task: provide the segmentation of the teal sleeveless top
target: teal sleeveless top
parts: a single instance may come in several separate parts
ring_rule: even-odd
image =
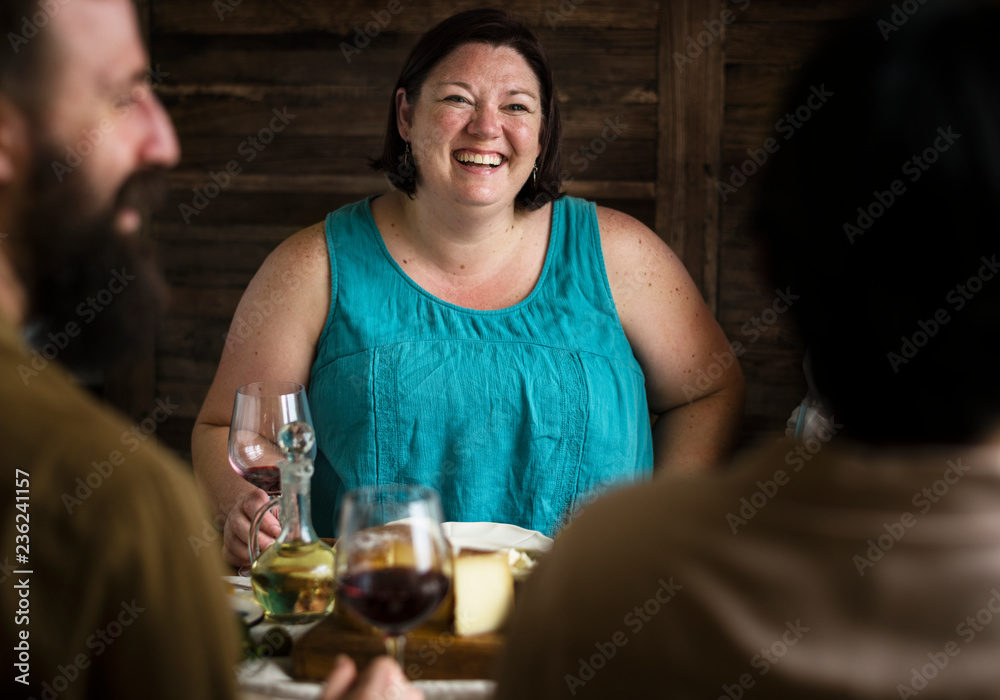
[[[553,535],[569,515],[600,491],[650,474],[654,460],[643,374],[620,324],[607,279],[594,204],[567,196],[554,202],[549,246],[541,275],[530,295],[511,308],[476,311],[443,301],[418,286],[392,258],[374,222],[368,198],[328,214],[325,230],[331,269],[331,305],[312,368],[308,395],[319,446],[311,491],[313,523],[320,536],[334,536],[341,495],[351,488],[378,483],[420,483],[440,491],[445,520],[505,522]]]

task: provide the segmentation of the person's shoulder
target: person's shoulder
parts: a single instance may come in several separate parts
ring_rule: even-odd
[[[666,551],[672,548],[686,549],[689,540],[714,530],[721,532],[725,525],[724,515],[732,500],[737,502],[746,485],[736,469],[728,468],[719,472],[707,473],[674,473],[658,474],[647,480],[611,489],[580,509],[578,516],[557,536],[557,546],[561,543],[564,549],[574,551],[578,557],[586,557],[588,549],[599,543],[608,548],[615,548],[615,542],[634,542],[641,546],[657,546]],[[698,534],[691,531],[692,527],[699,530]]]
[[[595,209],[602,234],[606,231],[612,235],[620,235],[632,233],[655,235],[647,226],[633,216],[612,208],[595,204]]]
[[[44,490],[53,519],[62,515],[76,517],[81,510],[93,515],[77,521],[82,522],[106,517],[109,510],[117,509],[120,503],[145,492],[156,499],[168,491],[177,491],[179,501],[195,494],[193,480],[182,461],[157,443],[156,434],[170,421],[176,421],[184,407],[165,394],[152,402],[145,418],[134,423],[74,383],[61,367],[52,365],[39,372],[24,392],[7,383],[0,384],[0,402],[20,395],[17,414],[4,421],[2,435],[10,458],[31,475],[31,482]]]
[[[283,269],[326,268],[329,260],[329,246],[328,235],[330,224],[345,217],[356,221],[370,217],[370,199],[366,198],[345,205],[330,213],[323,219],[296,232],[280,243],[270,255],[267,262],[269,266]]]
[[[650,255],[659,258],[672,258],[674,255],[667,244],[653,231],[646,225],[629,214],[603,206],[596,206],[596,212],[606,264],[613,266],[622,265],[627,267],[632,265],[639,259],[648,259]]]
[[[268,256],[257,275],[259,281],[267,287],[266,294],[274,294],[272,287],[276,285],[283,293],[304,288],[321,288],[328,279],[329,267],[329,256],[324,222],[317,222],[291,235],[279,243]]]
[[[633,322],[645,327],[651,310],[667,308],[659,302],[663,290],[692,284],[681,260],[657,234],[639,220],[623,212],[599,206],[596,211],[600,229],[600,244],[609,283],[621,318],[627,334],[636,331]]]
[[[101,450],[110,451],[127,443],[131,428],[123,415],[78,384],[56,358],[43,365],[30,364],[34,371],[23,376],[21,382],[12,381],[10,372],[5,377],[6,381],[0,381],[0,402],[18,408],[2,423],[2,433],[8,446],[13,448],[30,464],[33,456],[50,455],[63,451],[67,453],[80,452],[80,456]],[[174,411],[164,411],[156,404],[150,408],[165,421]],[[7,364],[16,361],[17,357],[3,357],[0,361],[0,370],[7,369]],[[173,405],[168,397],[165,405]],[[155,427],[147,432],[155,432]]]
[[[306,261],[318,258],[325,261],[327,251],[326,238],[326,224],[325,220],[311,225],[298,231],[287,238],[279,244],[272,255],[277,254],[288,256],[301,261]]]
[[[176,455],[160,444],[157,434],[171,421],[176,421],[184,408],[169,395],[158,396],[151,404],[144,418],[132,422],[113,408],[97,399],[84,395],[71,415],[61,416],[60,425],[53,429],[53,445],[68,470],[85,473],[85,479],[95,472],[106,472],[105,482],[114,486],[106,491],[133,492],[135,488],[145,488],[162,478],[172,480],[179,475],[184,479],[189,471]],[[95,457],[85,461],[83,457]]]
[[[83,417],[75,428],[66,430],[59,436],[49,463],[45,467],[49,477],[46,481],[54,487],[50,494],[53,521],[64,519],[72,536],[67,539],[90,546],[94,538],[111,538],[122,545],[138,549],[155,542],[163,557],[165,548],[187,550],[189,537],[215,530],[202,495],[196,484],[190,466],[157,438],[157,432],[169,421],[179,419],[169,411],[179,411],[181,407],[167,396],[157,401],[158,407],[145,420],[130,423],[104,407],[97,404],[90,415]]]

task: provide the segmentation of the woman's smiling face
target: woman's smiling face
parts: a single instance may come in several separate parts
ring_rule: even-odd
[[[417,193],[430,192],[468,205],[512,204],[515,197],[531,174],[540,151],[542,117],[540,87],[536,76],[519,52],[509,47],[494,47],[481,43],[470,43],[459,47],[441,61],[427,76],[415,105],[408,103],[401,89],[397,95],[397,116],[401,136],[410,143],[416,169]]]

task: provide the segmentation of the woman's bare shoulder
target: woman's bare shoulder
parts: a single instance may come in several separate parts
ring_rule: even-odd
[[[302,285],[311,286],[328,284],[329,276],[329,262],[323,222],[317,223],[293,234],[277,245],[262,264],[248,290],[253,293],[260,284],[271,289],[276,285],[286,289],[300,289]]]
[[[326,263],[327,255],[327,247],[325,231],[325,222],[320,221],[293,234],[280,243],[270,256],[276,258],[275,262],[285,262],[289,259],[297,261],[301,264],[308,264],[318,262]]]
[[[664,240],[639,220],[623,212],[605,207],[597,206],[597,215],[605,264],[613,283],[617,275],[633,276],[636,271],[655,269],[669,277],[679,273],[686,274],[680,261]]]

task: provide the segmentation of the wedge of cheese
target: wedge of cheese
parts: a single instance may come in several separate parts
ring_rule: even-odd
[[[514,601],[514,586],[506,552],[473,553],[463,552],[454,558],[454,630],[457,635],[466,636],[494,632],[501,629],[513,607]]]

